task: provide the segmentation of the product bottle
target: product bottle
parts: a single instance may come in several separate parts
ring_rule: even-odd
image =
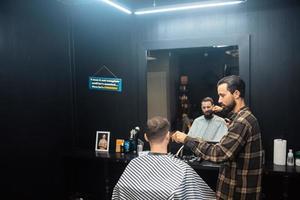
[[[296,166],[300,166],[300,151],[296,151],[295,154],[295,164]]]
[[[130,151],[130,140],[125,140],[123,146],[123,150],[124,148],[123,152],[125,153],[129,153]]]
[[[294,158],[293,154],[292,149],[289,149],[288,155],[287,158],[287,165],[290,166],[294,166]]]

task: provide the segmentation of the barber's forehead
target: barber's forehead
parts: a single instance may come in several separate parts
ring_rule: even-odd
[[[228,84],[227,83],[223,83],[217,86],[219,87],[216,88],[220,89],[223,89],[228,90]]]

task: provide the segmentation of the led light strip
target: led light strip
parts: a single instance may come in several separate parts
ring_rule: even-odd
[[[232,0],[228,1],[209,1],[197,3],[179,4],[172,6],[162,6],[153,8],[145,9],[138,10],[134,12],[134,14],[139,15],[155,13],[168,12],[182,10],[194,9],[201,8],[214,7],[218,6],[222,6],[238,4],[246,2],[246,0],[239,0],[233,1],[235,0]]]
[[[125,8],[120,5],[115,3],[110,0],[102,0],[102,2],[106,3],[124,12],[128,14],[132,14],[132,12],[126,8]]]

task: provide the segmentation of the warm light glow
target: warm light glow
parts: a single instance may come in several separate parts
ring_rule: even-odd
[[[133,13],[129,10],[115,3],[110,0],[101,0],[104,2],[122,11],[128,14],[132,14]]]
[[[245,0],[235,0],[237,1],[232,0],[230,1],[212,1],[196,3],[184,4],[178,4],[174,6],[164,6],[146,9],[138,10],[133,13],[137,15],[156,13],[183,10],[194,9],[201,8],[214,7],[218,6],[222,6],[238,4],[245,2]]]

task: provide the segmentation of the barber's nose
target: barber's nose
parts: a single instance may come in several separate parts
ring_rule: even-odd
[[[218,102],[219,104],[222,103],[222,97],[219,97]]]

